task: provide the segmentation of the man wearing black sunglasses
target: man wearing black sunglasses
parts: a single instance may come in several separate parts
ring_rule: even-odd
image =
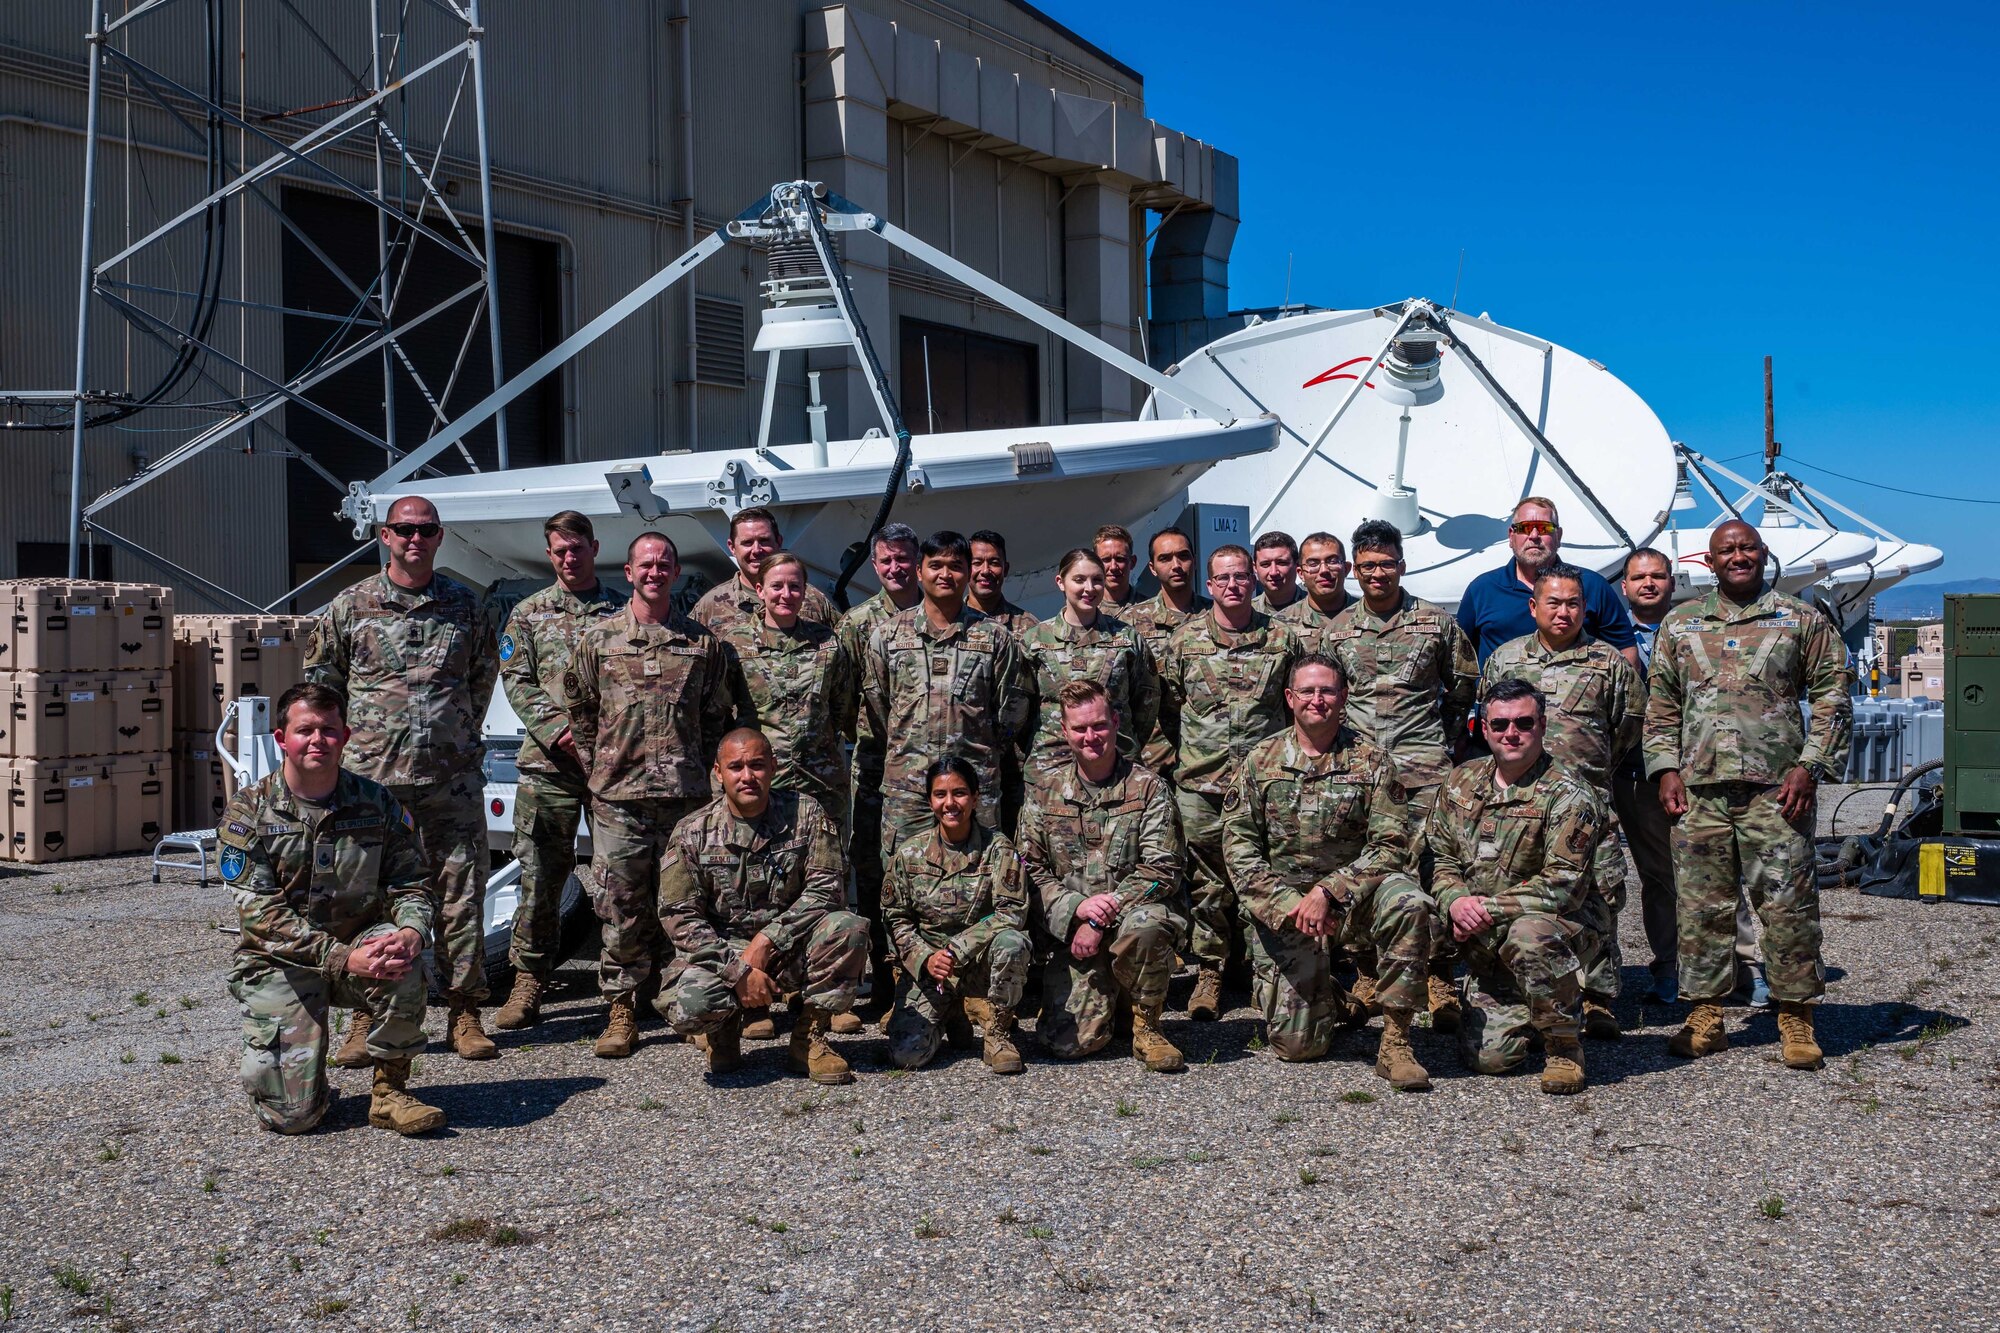
[[[1560,558],[1562,530],[1554,503],[1537,495],[1520,500],[1513,512],[1508,534],[1513,560],[1472,580],[1458,603],[1457,621],[1474,646],[1480,665],[1501,645],[1536,632],[1531,603],[1536,573]],[[1625,607],[1607,581],[1593,570],[1583,569],[1584,633],[1616,648],[1638,670],[1637,637]]]
[[[307,680],[345,691],[352,734],[345,766],[388,787],[414,825],[439,898],[434,954],[449,1011],[449,1044],[462,1059],[493,1059],[499,1052],[482,1028],[479,1010],[488,994],[484,965],[484,896],[488,843],[480,772],[484,717],[498,678],[498,626],[489,606],[474,590],[434,570],[444,530],[432,501],[409,495],[394,501],[378,533],[387,556],[384,571],[337,594],[312,630],[306,661]],[[333,1063],[347,1068],[365,1064],[369,1018],[359,1010]]]
[[[1543,752],[1547,705],[1541,692],[1523,680],[1510,678],[1492,683],[1484,692],[1485,725],[1492,753],[1454,769],[1426,823],[1425,837],[1435,858],[1435,895],[1455,938],[1464,947],[1467,975],[1459,1041],[1463,1063],[1480,1073],[1501,1074],[1521,1065],[1538,1037],[1546,1055],[1541,1087],[1546,1094],[1575,1094],[1584,1088],[1581,1024],[1581,966],[1575,946],[1588,929],[1585,911],[1593,859],[1606,822],[1605,806],[1593,791]]]

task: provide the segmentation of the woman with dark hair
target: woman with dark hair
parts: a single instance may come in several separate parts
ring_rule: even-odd
[[[1036,703],[1034,728],[1027,768],[1031,784],[1062,768],[1071,758],[1062,734],[1058,692],[1072,680],[1088,680],[1102,686],[1119,721],[1118,752],[1134,759],[1153,731],[1159,707],[1159,680],[1151,653],[1137,629],[1100,610],[1106,589],[1104,564],[1088,549],[1076,548],[1060,560],[1056,582],[1065,599],[1061,613],[1030,628],[1021,635],[1021,643],[1031,667]]]
[[[971,763],[949,753],[930,764],[924,782],[935,824],[927,834],[904,841],[889,860],[882,893],[883,919],[903,971],[896,1010],[886,1026],[892,1061],[901,1069],[919,1068],[934,1058],[942,1036],[951,1031],[955,1045],[969,1042],[969,1020],[982,1024],[984,1063],[995,1073],[1020,1073],[1024,1065],[1011,1036],[1029,961],[1026,888],[1020,861],[1009,839],[977,821],[979,778]]]

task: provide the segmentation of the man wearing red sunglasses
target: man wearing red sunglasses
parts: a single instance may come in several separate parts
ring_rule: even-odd
[[[1474,646],[1481,667],[1499,646],[1536,632],[1531,603],[1536,573],[1560,558],[1562,530],[1554,503],[1533,495],[1518,502],[1512,514],[1508,537],[1514,558],[1503,566],[1476,577],[1467,587],[1458,604],[1457,621]],[[1584,634],[1618,648],[1635,670],[1639,667],[1636,635],[1624,605],[1604,578],[1588,567],[1583,572]]]

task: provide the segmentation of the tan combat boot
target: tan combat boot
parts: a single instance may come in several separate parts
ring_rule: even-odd
[[[507,1000],[496,1013],[494,1022],[497,1029],[509,1031],[529,1028],[538,1024],[540,1017],[540,1005],[547,985],[542,979],[524,971],[517,971]]]
[[[332,1065],[342,1068],[367,1068],[375,1062],[366,1052],[366,1043],[373,1024],[372,1015],[365,1009],[357,1008],[352,1011],[344,1039],[331,1061]]]
[[[1149,1070],[1155,1072],[1174,1072],[1184,1068],[1185,1062],[1182,1052],[1163,1035],[1159,1026],[1161,1014],[1160,1006],[1142,1007],[1134,1001],[1132,1009],[1133,1016],[1132,1053]]]
[[[1364,1025],[1368,1018],[1379,1016],[1384,1012],[1379,1001],[1377,978],[1363,973],[1358,973],[1349,992],[1352,1002],[1360,1010],[1360,1023]]]
[[[848,1062],[832,1049],[827,1040],[831,1016],[829,1011],[808,1004],[805,1010],[804,1022],[793,1029],[789,1052],[789,1061],[793,1072],[807,1074],[814,1083],[836,1085],[852,1082],[853,1076]]]
[[[599,1058],[622,1059],[632,1055],[638,1039],[635,996],[630,991],[610,996],[606,1026],[594,1045],[594,1055]]]
[[[1432,1030],[1441,1033],[1453,1033],[1459,1030],[1462,1012],[1459,994],[1448,975],[1428,974],[1427,979],[1427,997]]]
[[[1693,1006],[1684,1025],[1668,1042],[1668,1050],[1673,1055],[1690,1059],[1726,1051],[1730,1047],[1722,1006],[1714,1002],[1701,1002]]]
[[[850,1010],[833,1013],[829,1023],[829,1032],[839,1035],[852,1035],[864,1032],[867,1026],[859,1015]]]
[[[493,1059],[499,1056],[499,1049],[483,1030],[477,1004],[452,1003],[449,1007],[449,1037],[452,1048],[461,1059],[472,1061]]]
[[[1024,1066],[1020,1053],[1012,1038],[1015,1022],[1014,1009],[988,1005],[981,1001],[985,1009],[980,1021],[983,1037],[983,1062],[994,1074],[1017,1074],[1023,1072]]]
[[[1222,980],[1220,971],[1205,966],[1199,969],[1195,986],[1188,1004],[1187,1015],[1191,1021],[1206,1022],[1216,1020],[1221,1011],[1221,990]],[[1135,1005],[1134,1027],[1135,1043],[1140,1028],[1138,1016]]]
[[[1573,1095],[1581,1092],[1585,1085],[1584,1057],[1580,1041],[1574,1036],[1549,1036],[1545,1037],[1545,1064],[1540,1083],[1542,1092],[1552,1095]]]
[[[741,1040],[747,1029],[742,1013],[732,1017],[711,1033],[695,1037],[694,1043],[706,1052],[707,1070],[710,1075],[721,1075],[736,1071],[742,1066]]]
[[[412,1061],[406,1058],[376,1061],[369,1117],[369,1124],[407,1136],[425,1133],[444,1126],[446,1118],[442,1110],[422,1102],[405,1091]]]
[[[1614,1012],[1602,1001],[1586,998],[1583,1002],[1583,1035],[1593,1040],[1614,1040],[1622,1037],[1622,1030]]]
[[[741,1015],[741,1038],[745,1039],[763,1041],[775,1039],[777,1032],[776,1025],[768,1006],[744,1010]]]
[[[1824,1066],[1823,1053],[1815,1038],[1812,1011],[1809,1003],[1780,1001],[1777,1005],[1777,1021],[1782,1043],[1781,1051],[1783,1063],[1790,1068],[1802,1070],[1815,1070]]]
[[[1374,1071],[1399,1091],[1425,1091],[1431,1088],[1428,1072],[1417,1059],[1409,1040],[1409,1030],[1413,1015],[1408,1011],[1384,1010],[1384,1025]]]

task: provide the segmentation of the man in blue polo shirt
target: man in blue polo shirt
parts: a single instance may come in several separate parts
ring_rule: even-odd
[[[1458,604],[1457,621],[1474,646],[1481,667],[1494,650],[1507,642],[1536,632],[1530,604],[1536,572],[1559,558],[1561,530],[1555,505],[1543,497],[1527,497],[1515,506],[1508,534],[1514,560],[1471,581]],[[1639,668],[1637,638],[1625,607],[1607,581],[1590,569],[1583,569],[1584,633],[1617,647],[1633,667]]]

